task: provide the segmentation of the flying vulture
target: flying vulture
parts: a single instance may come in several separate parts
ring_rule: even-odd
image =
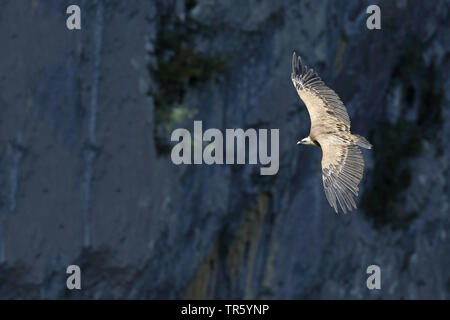
[[[333,90],[327,87],[318,75],[311,69],[302,64],[301,58],[296,56],[295,51],[293,54],[291,79],[301,99],[306,106],[311,120],[311,126],[309,136],[297,142],[297,144],[322,147],[322,176],[326,199],[338,214],[337,201],[344,213],[357,207],[354,198],[358,196],[358,186],[363,176],[364,162],[359,146],[370,150],[372,146],[364,137],[350,133],[350,120],[344,104]]]

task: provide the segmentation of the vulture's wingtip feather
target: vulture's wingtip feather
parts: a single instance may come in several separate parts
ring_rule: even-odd
[[[292,60],[292,72],[295,73],[296,69],[296,54],[294,50]]]

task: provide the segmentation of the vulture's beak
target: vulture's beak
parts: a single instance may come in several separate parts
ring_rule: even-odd
[[[298,140],[297,145],[301,144],[301,141],[299,141]]]

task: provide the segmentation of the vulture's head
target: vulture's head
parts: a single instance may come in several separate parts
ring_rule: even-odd
[[[299,145],[312,146],[318,146],[318,145],[315,141],[311,140],[312,139],[308,136],[309,137],[304,138],[296,143]]]

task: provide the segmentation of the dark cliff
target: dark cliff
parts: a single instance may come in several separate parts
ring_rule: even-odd
[[[450,76],[450,1],[328,1],[324,0],[248,1],[43,1],[3,1],[0,22],[0,298],[258,298],[283,299],[318,298],[450,298],[450,221],[449,216]],[[291,55],[294,50],[341,96],[352,120],[352,131],[365,136],[373,143],[373,150],[365,152],[366,168],[357,212],[336,215],[326,201],[321,179],[320,150],[296,146],[296,141],[309,133],[309,118],[290,81]],[[174,165],[170,159],[170,132],[175,128],[192,126],[193,120],[202,120],[204,128],[280,128],[280,170],[275,176],[260,176],[258,165]],[[82,291],[70,292],[65,287],[67,265],[78,264],[82,270]],[[381,266],[383,290],[371,291],[366,288],[366,268],[373,263]],[[70,31],[65,27],[67,5],[78,4],[82,12],[82,30]],[[366,29],[366,7],[375,3],[381,7],[382,30]]]

